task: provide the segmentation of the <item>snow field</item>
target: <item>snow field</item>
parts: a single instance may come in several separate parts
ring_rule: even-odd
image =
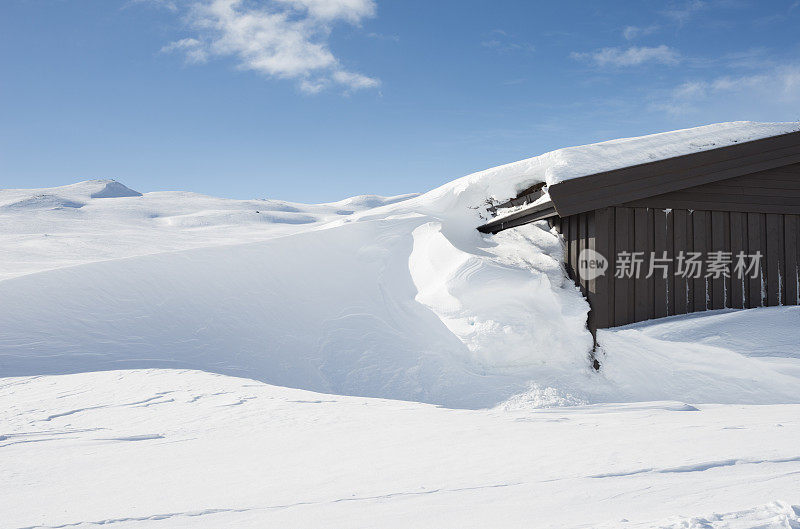
[[[355,197],[330,204],[308,205],[275,200],[229,200],[182,192],[138,193],[115,181],[94,180],[57,188],[0,191],[0,527],[514,527],[800,529],[800,350],[799,307],[714,311],[599,331],[601,372],[590,368],[591,337],[585,327],[588,305],[562,269],[560,238],[541,222],[485,237],[474,229],[486,220],[488,203],[502,202],[536,182],[554,183],[587,174],[798,130],[799,124],[737,122],[569,148],[463,177],[422,195]]]
[[[126,370],[56,376],[9,378],[0,381],[0,474],[0,527],[266,527],[621,527],[797,527],[800,504],[796,480],[800,469],[800,405],[751,406],[689,405],[679,402],[657,402],[516,411],[447,409],[418,403],[331,395],[271,386],[251,380],[191,371],[163,370]]]

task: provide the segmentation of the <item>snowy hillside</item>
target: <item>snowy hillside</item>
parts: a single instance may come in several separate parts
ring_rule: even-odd
[[[142,194],[112,180],[93,180],[55,188],[0,190],[0,244],[5,256],[0,262],[0,280],[50,269],[97,261],[209,246],[228,245],[262,240],[306,230],[362,210],[407,199],[416,195],[392,197],[362,196],[328,204],[308,205],[276,200],[237,200],[216,198],[188,192],[154,192]]]
[[[691,344],[692,353],[636,333],[615,331],[602,339],[605,369],[599,375],[589,368],[590,335],[585,327],[588,305],[561,268],[561,240],[543,224],[525,226],[489,237],[476,232],[488,200],[503,200],[534,181],[553,181],[585,174],[586,170],[624,165],[799,129],[797,124],[730,123],[568,149],[467,176],[419,196],[357,197],[332,204],[306,205],[270,200],[237,201],[179,192],[138,193],[115,181],[92,181],[51,189],[0,191],[0,215],[6,229],[0,240],[4,253],[0,298],[13,310],[0,312],[0,371],[7,376],[71,373],[103,369],[173,367],[250,377],[274,384],[340,394],[403,399],[470,408],[493,406],[534,385],[585,403],[692,398],[702,402],[800,402],[794,372],[750,354],[744,346]],[[709,382],[707,361],[727,355],[739,361],[713,361],[723,366]],[[773,340],[793,342],[791,325],[771,335]],[[799,318],[795,309],[777,310],[783,320]],[[660,372],[658,379],[637,383],[641,373]],[[652,353],[628,358],[629,351],[643,348]]]
[[[586,302],[562,269],[562,240],[542,222],[487,236],[474,229],[488,217],[488,207],[537,182],[553,183],[594,172],[798,130],[798,123],[730,123],[566,149],[469,175],[421,195],[355,197],[335,203],[310,205],[273,200],[230,200],[183,192],[139,193],[113,180],[94,180],[50,189],[0,190],[0,448],[0,528],[112,525],[167,527],[229,526],[434,527],[800,527],[800,452],[795,450],[800,399],[800,307],[783,307],[693,314],[599,332],[601,371],[591,368]]]

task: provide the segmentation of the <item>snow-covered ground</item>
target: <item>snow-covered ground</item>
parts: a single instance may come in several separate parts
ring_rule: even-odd
[[[0,246],[4,252],[0,263],[0,280],[41,271],[97,261],[209,246],[216,246],[258,241],[307,230],[355,212],[402,200],[416,195],[392,197],[362,196],[331,203],[315,205],[299,204],[278,200],[237,200],[217,198],[189,192],[151,192],[143,195],[112,180],[95,180],[54,188],[12,190],[0,188]]]
[[[553,183],[592,172],[797,130],[798,124],[731,123],[562,150],[468,176],[421,195],[356,197],[331,204],[309,205],[272,200],[228,200],[181,192],[138,193],[115,181],[96,180],[50,189],[0,190],[0,426],[0,527],[94,525],[174,527],[409,527],[800,527],[800,309],[793,307],[709,312],[599,332],[601,371],[591,369],[586,303],[562,269],[560,238],[540,222],[486,237],[476,232],[490,201],[502,201],[538,181]]]
[[[682,528],[800,528],[800,405],[689,405],[682,402],[656,402],[531,410],[456,410],[409,402],[330,395],[272,386],[251,380],[192,371],[138,370],[3,379],[0,383],[0,506],[2,527],[168,527],[483,528],[487,527]]]

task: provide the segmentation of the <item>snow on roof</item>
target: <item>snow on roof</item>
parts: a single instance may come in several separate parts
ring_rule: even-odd
[[[530,158],[471,174],[430,192],[437,195],[450,191],[471,202],[469,206],[475,206],[488,199],[497,202],[502,202],[514,197],[522,190],[541,182],[551,185],[568,180],[598,173],[723,147],[739,143],[800,131],[800,122],[767,123],[740,121],[709,125],[637,137],[617,139],[598,143],[559,149]]]
[[[729,122],[636,137],[619,139],[599,143],[561,149],[527,160],[530,169],[542,170],[543,181],[550,185],[567,180],[607,171],[704,151],[778,135],[800,131],[800,122],[782,123]]]

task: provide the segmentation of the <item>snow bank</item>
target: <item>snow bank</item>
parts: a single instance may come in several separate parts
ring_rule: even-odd
[[[409,260],[409,269],[417,291],[416,300],[430,308],[442,321],[469,349],[476,364],[488,368],[499,369],[550,363],[568,363],[575,369],[585,362],[592,341],[585,328],[588,305],[565,276],[560,264],[561,246],[557,238],[540,226],[530,226],[498,235],[494,240],[496,246],[470,251],[457,248],[443,233],[441,222],[430,222],[416,228],[412,233],[414,244]]]
[[[127,367],[184,367],[252,377],[275,384],[334,393],[416,400],[458,407],[488,407],[521,393],[513,407],[525,403],[597,402],[689,398],[694,402],[797,402],[796,352],[788,352],[783,366],[743,355],[763,336],[736,342],[685,343],[633,330],[604,333],[605,369],[599,375],[590,368],[591,337],[585,327],[588,305],[562,269],[560,238],[541,222],[485,237],[475,229],[487,215],[487,204],[512,197],[518,190],[540,181],[551,183],[586,174],[800,129],[797,123],[770,124],[730,123],[561,150],[464,177],[424,194],[385,198],[368,196],[327,204],[307,205],[271,200],[232,201],[188,193],[166,192],[114,198],[91,198],[99,190],[94,182],[48,190],[0,191],[0,204],[43,193],[61,196],[86,204],[79,208],[2,210],[8,229],[0,238],[11,259],[1,264],[0,300],[16,310],[0,312],[0,375],[52,374]],[[781,312],[789,321],[799,314],[789,307]]]

